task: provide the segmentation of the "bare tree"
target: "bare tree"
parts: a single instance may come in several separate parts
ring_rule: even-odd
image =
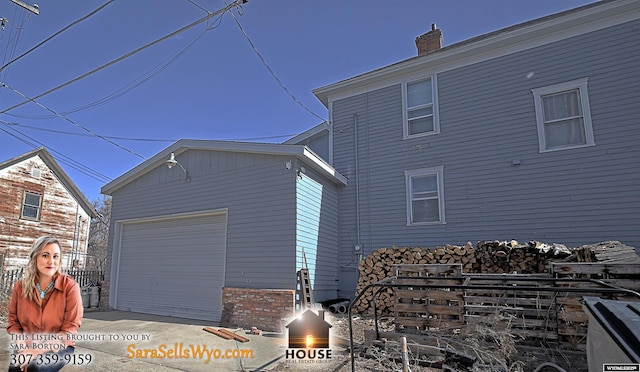
[[[105,270],[106,266],[107,251],[109,230],[111,210],[111,197],[103,195],[101,200],[95,200],[92,202],[93,206],[98,213],[98,217],[92,218],[90,226],[88,248],[87,269],[94,270]]]

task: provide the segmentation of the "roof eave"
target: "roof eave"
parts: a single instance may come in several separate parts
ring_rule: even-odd
[[[107,195],[112,195],[113,192],[143,175],[164,164],[172,152],[177,156],[182,153],[189,150],[198,150],[221,151],[254,153],[274,155],[287,155],[299,157],[304,159],[317,170],[337,184],[342,184],[346,185],[346,178],[340,174],[321,158],[307,147],[303,145],[275,144],[248,142],[238,142],[207,140],[201,140],[183,139],[176,142],[158,153],[151,158],[143,162],[102,187],[101,192]]]
[[[353,93],[364,92],[368,84],[392,79],[423,70],[445,70],[460,67],[459,61],[463,59],[475,58],[479,61],[497,57],[496,51],[505,54],[516,52],[526,44],[528,49],[536,45],[531,40],[537,41],[539,45],[555,40],[574,36],[592,29],[598,29],[636,19],[640,11],[639,0],[600,0],[598,2],[515,25],[459,42],[422,56],[416,56],[363,74],[312,90],[313,94],[328,108],[332,96],[345,94],[350,91]]]

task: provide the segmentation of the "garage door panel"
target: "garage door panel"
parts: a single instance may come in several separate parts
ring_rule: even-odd
[[[123,310],[217,321],[220,321],[222,296],[221,289],[224,284],[224,271],[226,248],[226,214],[217,214],[205,216],[188,217],[129,223],[123,224],[121,231],[120,258],[116,301],[115,308]]]

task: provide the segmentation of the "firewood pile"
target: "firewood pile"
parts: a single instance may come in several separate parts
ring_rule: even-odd
[[[359,278],[356,293],[360,293],[366,286],[398,274],[394,270],[393,265],[410,264],[461,264],[464,273],[485,274],[498,274],[507,273],[532,274],[549,273],[550,262],[594,262],[598,256],[591,251],[597,251],[601,254],[603,243],[571,249],[561,244],[549,244],[536,241],[531,241],[525,244],[513,241],[480,241],[474,246],[469,241],[465,246],[449,245],[439,246],[433,249],[416,247],[399,247],[383,248],[373,252],[359,263]],[[393,290],[388,288],[381,290],[376,299],[376,306],[381,313],[389,313],[394,303]],[[354,312],[373,315],[373,291],[369,290],[360,299],[354,308]],[[606,242],[610,250],[618,251],[620,246],[627,253],[628,247],[619,242]],[[636,256],[635,251],[632,247],[630,253]]]
[[[549,270],[549,262],[555,260],[561,260],[571,256],[571,252],[566,246],[558,244],[549,244],[533,241],[523,245],[514,240],[507,242],[492,241],[494,242],[479,241],[475,250],[476,262],[472,270],[464,272],[493,274],[512,273],[524,274],[547,273]]]

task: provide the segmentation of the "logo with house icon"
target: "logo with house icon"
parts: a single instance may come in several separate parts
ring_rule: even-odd
[[[317,315],[313,310],[309,309],[285,326],[288,330],[288,347],[291,349],[325,349],[329,348],[329,330],[332,326],[324,320],[324,311],[320,310]]]

